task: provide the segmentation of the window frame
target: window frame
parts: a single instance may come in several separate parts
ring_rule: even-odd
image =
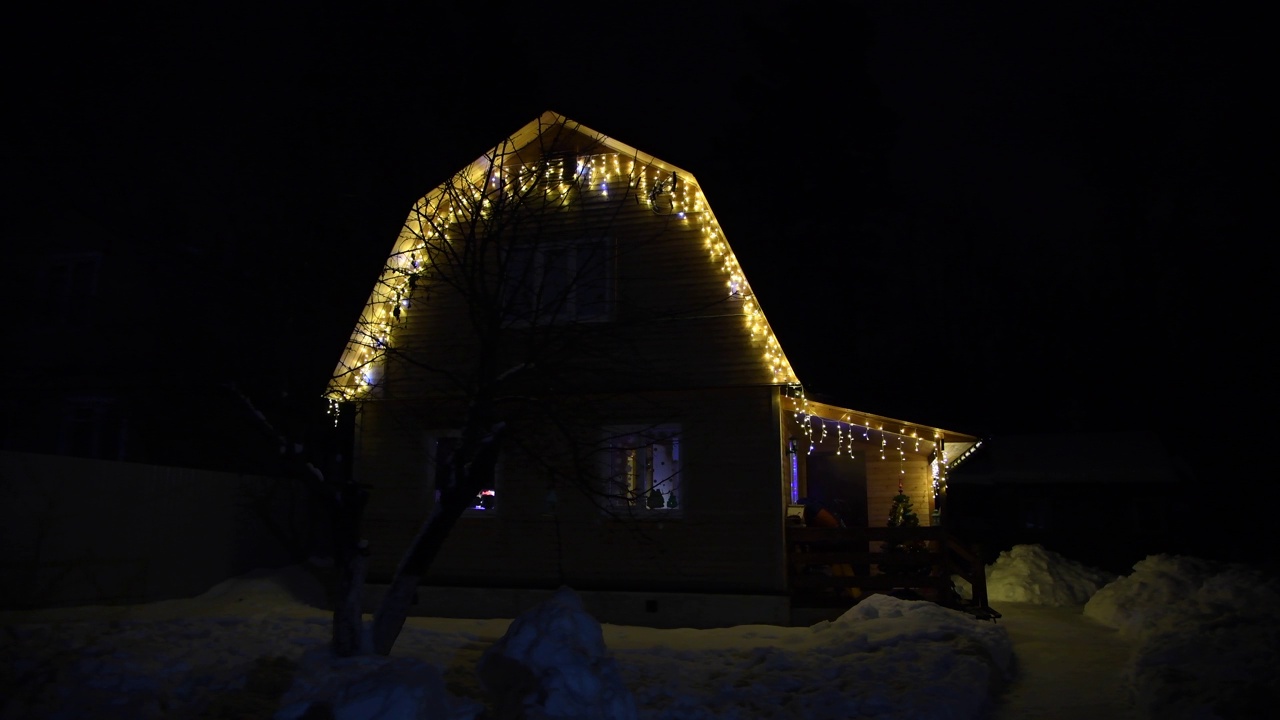
[[[426,468],[428,490],[433,498],[438,488],[438,481],[441,465],[440,441],[445,439],[460,440],[462,436],[461,430],[436,430],[427,433],[427,446],[428,454]],[[500,488],[502,472],[502,459],[500,455],[494,469],[493,487],[481,489],[481,496],[487,491],[492,493],[493,505],[489,508],[479,507],[478,500],[464,510],[463,517],[496,517],[500,510]]]
[[[515,243],[506,250],[503,257],[502,305],[504,315],[510,325],[517,327],[551,326],[578,323],[603,323],[615,320],[617,275],[615,243],[611,236],[550,241]],[[583,286],[590,288],[599,285],[597,301],[579,301]],[[561,288],[547,289],[548,277],[564,277]],[[531,259],[524,261],[516,260],[517,253],[528,253]],[[603,254],[598,263],[592,263],[589,258],[596,252]],[[567,265],[561,272],[553,273],[562,259]],[[597,267],[600,277],[593,277]],[[582,260],[584,256],[588,258],[585,265]]]
[[[626,424],[610,425],[602,428],[601,494],[605,497],[605,509],[624,512],[631,517],[660,520],[684,518],[687,501],[687,445],[682,424],[676,421],[650,424]],[[636,481],[635,469],[622,470],[623,459],[619,453],[647,448],[652,454],[654,445],[669,444],[668,456],[675,467],[668,476],[655,483],[654,458],[650,453],[645,458],[646,466]],[[665,499],[662,507],[649,507],[648,499],[655,486]],[[671,494],[662,492],[661,486],[670,482],[676,505],[671,507]],[[650,440],[647,444],[637,444],[632,437]],[[626,473],[625,479],[621,479],[620,473]],[[627,464],[634,469],[633,460]]]

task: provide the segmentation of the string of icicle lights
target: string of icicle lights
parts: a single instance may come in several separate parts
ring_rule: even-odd
[[[566,173],[563,158],[504,168],[505,153],[494,152],[472,166],[472,182],[462,173],[417,202],[355,328],[326,394],[333,403],[361,399],[377,385],[382,364],[392,344],[397,327],[407,321],[419,283],[430,263],[431,242],[449,242],[450,233],[476,213],[490,213],[489,197],[504,192],[527,192],[540,182],[546,199],[566,207],[584,194],[638,201],[659,214],[671,215],[699,227],[708,257],[723,273],[729,295],[741,300],[744,321],[753,339],[761,346],[761,359],[775,383],[789,385],[799,383],[747,282],[739,264],[697,185],[674,173],[617,152],[576,157],[576,165]]]
[[[856,413],[844,413],[840,419],[825,418],[811,412],[802,386],[796,384],[788,388],[788,395],[797,402],[793,415],[809,447],[807,452],[811,453],[833,436],[836,446],[836,456],[851,457],[856,450],[867,449],[873,435],[879,436],[879,460],[898,460],[900,474],[906,475],[906,453],[908,448],[915,453],[933,452],[929,468],[933,493],[938,497],[946,494],[947,474],[976,451],[983,443],[978,441],[966,448],[962,454],[953,460],[950,452],[944,443],[939,450],[939,435],[932,439],[922,438],[916,430],[903,426],[897,431],[887,428],[883,421],[866,416],[859,419]]]
[[[812,453],[832,436],[836,446],[835,455],[851,457],[855,450],[866,449],[874,433],[879,439],[878,451],[880,460],[898,460],[900,473],[905,475],[906,451],[921,453],[923,446],[932,449],[935,441],[921,438],[917,432],[904,426],[899,432],[886,428],[883,422],[864,416],[861,423],[855,414],[845,413],[838,419],[825,418],[812,413],[802,387],[798,384],[790,387],[790,395],[798,402],[793,416],[808,444],[808,453]],[[935,470],[935,491],[939,486],[938,474]],[[855,447],[854,442],[864,443],[859,447]]]
[[[936,449],[936,440],[922,439],[917,431],[902,427],[900,432],[885,428],[884,422],[868,417],[859,418],[854,414],[844,413],[840,419],[823,418],[810,412],[807,399],[804,395],[803,387],[797,384],[791,387],[789,393],[798,403],[793,415],[809,445],[807,453],[811,453],[833,436],[836,446],[835,455],[852,458],[855,450],[864,449],[878,453],[881,461],[897,461],[900,476],[906,476],[906,455],[908,448],[915,453],[921,453],[923,448]],[[935,498],[946,495],[946,470],[948,466],[948,456],[944,445],[941,454],[935,452],[930,463],[931,487]],[[873,434],[879,437],[879,445],[869,450]]]

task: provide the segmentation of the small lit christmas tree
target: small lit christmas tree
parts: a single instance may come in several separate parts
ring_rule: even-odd
[[[888,527],[920,527],[919,517],[914,510],[911,498],[904,493],[902,485],[900,481],[897,494],[894,498],[888,517]]]
[[[888,518],[887,527],[892,528],[915,528],[920,526],[920,520],[913,507],[911,498],[905,492],[900,481],[897,494],[893,499]],[[930,570],[928,566],[915,566],[882,561],[878,566],[882,574],[902,575],[919,573],[927,574]],[[887,554],[892,553],[912,553],[923,552],[924,548],[916,541],[907,541],[896,539],[882,544],[882,551]]]

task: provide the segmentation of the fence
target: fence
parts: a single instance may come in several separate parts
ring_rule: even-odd
[[[976,549],[967,547],[948,534],[944,527],[891,528],[835,528],[789,527],[786,532],[789,583],[794,605],[850,604],[862,593],[904,591],[987,618],[1000,617],[988,605],[984,565]],[[952,575],[963,577],[972,587],[972,599],[962,599],[953,589]]]
[[[14,609],[92,604],[118,604],[194,596],[226,579],[259,567],[276,567],[299,561],[299,554],[317,547],[325,521],[300,481],[161,466],[0,451],[0,608]]]

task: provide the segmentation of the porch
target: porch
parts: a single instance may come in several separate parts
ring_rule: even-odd
[[[1001,614],[989,607],[983,563],[975,549],[966,546],[950,535],[943,526],[905,528],[873,527],[862,528],[786,527],[789,592],[793,608],[847,609],[872,592],[929,600],[943,606],[963,611],[982,619],[996,620]],[[972,586],[972,598],[963,600],[954,590],[952,575],[960,576]]]

